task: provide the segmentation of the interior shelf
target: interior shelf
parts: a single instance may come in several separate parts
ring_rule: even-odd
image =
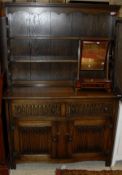
[[[42,41],[42,39],[46,40],[50,39],[48,40],[94,40],[92,41],[100,39],[101,41],[104,40],[102,41],[111,40],[113,39],[109,37],[87,37],[73,36],[58,36],[44,35],[40,36],[34,35],[36,36],[28,35],[19,35],[21,36],[17,35],[19,36],[12,36],[8,37],[9,40],[13,40],[20,39],[20,40],[27,39],[41,39]]]
[[[51,62],[63,63],[61,62],[66,63],[77,63],[78,61],[76,57],[68,56],[39,56],[31,57],[33,56],[29,57],[23,56],[21,57],[15,56],[10,58],[10,62],[23,63],[28,63],[32,62],[33,64],[33,62],[38,63],[45,62],[43,63],[48,62],[50,63]]]

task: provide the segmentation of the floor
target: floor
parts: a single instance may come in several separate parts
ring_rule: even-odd
[[[94,170],[112,170],[110,169],[117,170],[115,169],[120,170],[122,170],[122,161],[116,162],[115,166],[113,167],[105,167],[105,162],[99,161],[85,161],[87,162],[70,163],[64,164],[60,164],[44,163],[38,163],[22,164],[18,164],[16,170],[12,170],[10,171],[10,175],[53,175],[55,174],[55,170],[58,168],[59,168],[66,169],[64,168],[71,169],[77,169]]]

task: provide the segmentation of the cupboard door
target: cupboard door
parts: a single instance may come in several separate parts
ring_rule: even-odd
[[[100,119],[94,118],[90,119],[86,118],[88,119],[77,120],[76,119],[74,123],[73,142],[73,151],[74,155],[76,155],[80,157],[83,157],[83,155],[90,160],[91,159],[95,156],[96,156],[103,160],[107,159],[109,154],[111,150],[112,140],[112,126],[111,122],[104,119]],[[88,158],[87,156],[88,154]]]
[[[53,123],[52,136],[52,158],[71,158],[72,154],[72,138],[73,130],[73,126],[72,122],[68,121],[57,121]]]
[[[51,138],[52,128],[51,123],[50,121],[32,120],[20,120],[16,119],[15,121],[15,125],[13,129],[14,129],[13,131],[14,149],[14,155],[16,159],[19,158],[19,159],[23,157],[25,155],[43,155],[49,155],[51,151]]]

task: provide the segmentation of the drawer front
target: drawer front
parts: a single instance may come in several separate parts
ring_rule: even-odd
[[[98,101],[94,100],[89,100],[75,101],[71,102],[68,104],[67,105],[67,116],[71,117],[75,117],[90,116],[95,116],[99,115],[100,116],[107,115],[112,116],[115,110],[115,104],[114,100],[109,101],[105,100],[103,101],[100,99],[96,100]]]
[[[59,116],[68,117],[73,117],[92,116],[113,116],[116,110],[116,101],[112,99],[113,100],[103,99],[92,99],[86,100],[84,99],[80,100],[76,99],[68,100],[64,99],[63,101],[55,100],[15,100],[11,102],[11,106],[12,116],[15,117],[47,117],[61,117]]]
[[[44,117],[49,116],[53,117],[62,115],[62,104],[60,102],[52,101],[48,101],[44,100],[40,101],[36,101],[30,100],[31,101],[23,100],[24,101],[20,100],[16,100],[11,103],[11,109],[13,118],[14,117],[32,117],[30,116],[35,117],[33,116],[37,117],[41,117],[40,116]]]

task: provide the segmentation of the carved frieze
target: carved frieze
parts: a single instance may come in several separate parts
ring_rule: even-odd
[[[70,116],[72,117],[81,116],[81,117],[85,115],[89,116],[98,115],[107,115],[112,116],[113,114],[113,105],[115,105],[111,102],[100,102],[102,103],[87,101],[83,101],[78,103],[77,102],[63,103],[50,102],[38,103],[12,103],[12,115],[15,117],[21,117],[38,116],[48,116],[55,117],[62,116],[62,108],[63,110],[64,116]]]
[[[20,117],[19,116],[23,117],[28,116],[28,117],[31,116],[57,116],[61,114],[61,104],[59,103],[43,103],[39,104],[12,104],[12,115],[16,117]]]
[[[102,103],[94,102],[92,103],[88,102],[84,102],[82,103],[71,103],[69,106],[69,108],[67,112],[67,115],[72,116],[72,117],[77,115],[78,117],[78,115],[80,116],[89,115],[87,116],[98,115],[96,114],[101,115],[112,115],[113,109],[113,104],[111,103]]]

